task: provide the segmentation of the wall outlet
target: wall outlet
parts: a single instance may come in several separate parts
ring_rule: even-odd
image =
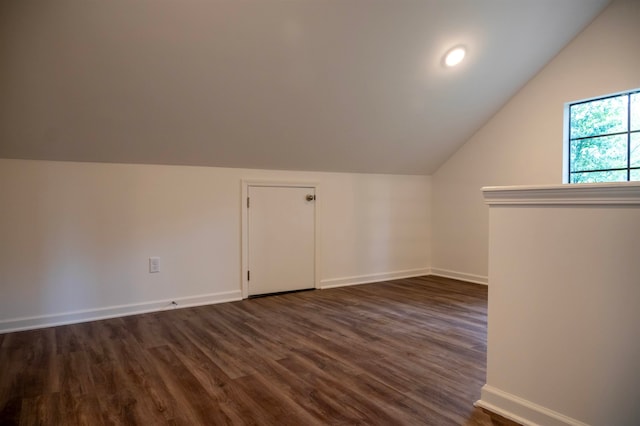
[[[160,272],[160,258],[158,257],[150,257],[149,260],[149,273],[156,273]]]

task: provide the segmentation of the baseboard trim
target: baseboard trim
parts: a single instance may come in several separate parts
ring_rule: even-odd
[[[588,426],[587,424],[509,393],[501,390],[489,385],[483,385],[481,392],[481,399],[475,402],[475,406],[495,413],[505,418],[526,426],[535,426],[539,425],[552,426]]]
[[[408,278],[429,275],[431,274],[431,268],[421,268],[419,269],[415,269],[383,273],[370,274],[364,275],[329,279],[321,280],[320,283],[319,289],[327,289],[347,286],[371,283],[390,280]]]
[[[176,308],[182,308],[242,300],[242,294],[240,290],[230,291],[194,296],[124,305],[38,316],[8,319],[0,321],[0,334],[12,332],[36,329],[112,318],[159,311]],[[318,289],[327,289],[399,279],[433,275],[486,285],[488,281],[486,277],[435,268],[421,268],[415,269],[321,280]],[[172,301],[178,302],[178,307],[171,305]]]
[[[484,276],[478,275],[455,271],[443,269],[435,268],[431,268],[431,274],[437,276],[448,278],[456,279],[468,282],[479,284],[488,285],[488,277]]]
[[[202,295],[177,298],[133,304],[122,305],[93,309],[69,312],[57,314],[18,318],[0,321],[0,334],[5,333],[43,328],[112,318],[179,308],[183,308],[242,300],[241,291],[235,290]],[[178,305],[173,305],[174,300]]]

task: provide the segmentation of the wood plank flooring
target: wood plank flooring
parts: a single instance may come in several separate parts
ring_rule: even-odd
[[[490,425],[489,417],[473,405],[485,380],[487,287],[434,277],[422,277],[327,290],[292,293],[223,304],[191,308],[0,335],[0,425],[353,425]]]

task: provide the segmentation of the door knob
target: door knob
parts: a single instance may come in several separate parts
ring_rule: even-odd
[[[315,195],[311,194],[307,194],[306,197],[306,201],[311,201],[315,200]]]

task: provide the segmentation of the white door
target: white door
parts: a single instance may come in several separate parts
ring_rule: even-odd
[[[248,210],[247,214],[248,238],[248,295],[256,295],[313,288],[315,284],[315,196],[314,187],[266,186],[248,186]]]

